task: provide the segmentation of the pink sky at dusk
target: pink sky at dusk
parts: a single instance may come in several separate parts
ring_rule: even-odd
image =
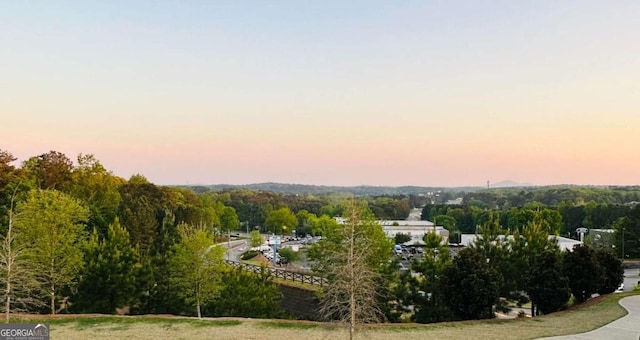
[[[79,153],[94,154],[112,173],[126,178],[139,172],[156,184],[240,184],[272,182],[330,185],[361,185],[480,186],[505,180],[538,184],[640,185],[640,23],[638,2],[573,1],[473,2],[327,2],[307,4],[297,2],[232,4],[194,1],[168,3],[77,3],[53,2],[10,2],[0,4],[0,147],[22,160],[56,149],[74,160]]]

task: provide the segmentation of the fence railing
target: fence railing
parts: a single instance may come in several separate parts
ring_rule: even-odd
[[[312,275],[304,273],[278,268],[262,266],[244,263],[238,261],[226,260],[227,263],[235,267],[241,267],[246,270],[252,272],[256,273],[260,273],[263,269],[269,272],[276,278],[294,282],[304,283],[314,285],[321,286],[321,287],[328,284],[328,280],[324,277]]]

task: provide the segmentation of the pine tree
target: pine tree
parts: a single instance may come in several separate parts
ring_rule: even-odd
[[[120,308],[127,308],[136,303],[140,295],[140,286],[137,282],[141,268],[139,251],[131,245],[128,231],[121,226],[118,219],[109,226],[106,238],[99,240],[98,232],[95,228],[85,248],[85,264],[75,303],[77,309],[83,312],[113,313]]]

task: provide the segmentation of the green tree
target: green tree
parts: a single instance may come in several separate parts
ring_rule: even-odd
[[[537,311],[532,311],[532,315],[537,315],[538,310],[544,314],[555,312],[565,307],[570,297],[569,281],[563,270],[562,255],[558,250],[544,250],[543,252],[535,256],[528,273],[527,292],[530,297],[532,302],[532,306],[537,306]]]
[[[444,269],[441,281],[443,292],[447,297],[445,301],[453,313],[458,317],[462,319],[471,319],[494,318],[493,306],[498,297],[498,274],[487,262],[487,258],[480,252],[471,248],[465,248],[454,258],[452,264]]]
[[[87,228],[90,231],[97,227],[100,237],[105,237],[108,231],[108,227],[115,220],[121,200],[120,194],[118,190],[120,186],[124,184],[125,180],[114,175],[105,169],[103,165],[92,155],[81,155],[78,156],[78,164],[73,170],[71,177],[72,179],[69,185],[68,193],[72,196],[85,203],[88,208],[90,213]]]
[[[138,245],[143,259],[147,256],[151,247],[155,241],[160,224],[162,220],[162,214],[165,210],[162,191],[156,186],[148,181],[142,175],[133,175],[126,184],[120,186],[119,190],[121,198],[118,214],[121,223],[128,230],[131,240],[132,245]]]
[[[331,233],[338,228],[338,224],[336,220],[327,215],[321,215],[320,217],[312,219],[312,234],[317,235],[327,235]]]
[[[316,215],[305,210],[302,210],[297,212],[296,216],[298,220],[298,225],[296,229],[296,236],[305,236],[308,234],[314,234],[313,225],[313,221],[317,219]]]
[[[402,244],[411,240],[411,235],[402,233],[398,233],[394,236],[394,240],[395,244]]]
[[[619,253],[620,257],[624,259],[633,258],[640,258],[640,204],[637,204],[625,216],[616,221],[613,228],[616,229],[616,249]]]
[[[560,235],[562,228],[562,216],[558,210],[554,209],[545,208],[540,211],[541,216],[539,217],[542,219],[545,230],[549,235]]]
[[[40,300],[34,297],[33,292],[37,291],[38,283],[33,269],[33,265],[25,256],[25,244],[16,244],[16,233],[13,226],[15,220],[18,216],[14,212],[16,198],[18,191],[18,187],[15,187],[11,196],[8,212],[8,226],[6,234],[0,234],[0,284],[4,298],[3,311],[5,314],[6,323],[10,323],[10,316],[12,312],[28,312],[30,307],[37,307],[41,306]]]
[[[106,238],[100,239],[98,233],[95,229],[85,247],[85,266],[82,271],[82,278],[78,286],[78,292],[73,306],[83,312],[114,313],[118,308],[129,307],[136,303],[141,293],[141,285],[137,281],[141,271],[140,257],[137,249],[131,246],[128,232],[120,224],[117,219],[109,226]]]
[[[603,270],[600,266],[595,252],[591,247],[584,245],[579,245],[574,247],[573,251],[566,252],[564,262],[564,270],[569,280],[569,286],[574,297],[578,302],[582,303],[588,299],[600,289],[603,275]]]
[[[265,222],[265,227],[271,232],[275,234],[279,234],[286,230],[293,230],[298,225],[298,221],[295,214],[293,214],[289,208],[285,207],[277,210],[272,211],[269,213]]]
[[[16,220],[16,234],[20,236],[18,243],[29,246],[26,251],[28,258],[33,264],[36,270],[39,280],[43,285],[50,300],[51,314],[55,314],[59,293],[64,287],[74,284],[78,273],[83,264],[81,245],[85,238],[84,223],[87,219],[89,212],[74,199],[58,191],[52,190],[32,190],[25,201],[20,203],[17,208],[20,214],[20,218]]]
[[[248,272],[241,267],[237,267],[230,271],[223,273],[223,280],[224,284],[217,300],[205,306],[205,311],[214,316],[229,317],[272,318],[280,317],[283,313],[280,307],[280,302],[282,299],[282,295],[277,286],[273,281],[271,274],[264,266],[259,273]]]
[[[448,215],[438,215],[433,218],[434,223],[435,223],[442,226],[446,229],[448,230],[452,230],[455,228],[456,222],[456,218],[452,216]]]
[[[232,230],[236,230],[239,226],[240,222],[237,215],[235,210],[233,207],[225,206],[220,217],[220,225],[222,230],[228,232]]]
[[[548,227],[541,212],[536,211],[529,222],[523,227],[521,233],[517,230],[514,232],[512,240],[508,243],[507,256],[501,271],[504,279],[503,292],[505,291],[513,297],[517,297],[524,301],[524,298],[518,295],[519,292],[526,291],[529,297],[533,296],[530,289],[540,289],[544,284],[538,284],[534,275],[531,271],[535,266],[539,254],[545,254],[551,252],[560,252],[559,248],[557,244],[557,239],[550,237]],[[532,315],[536,316],[535,309],[538,301],[532,301]],[[529,283],[537,283],[536,287],[530,287]],[[545,303],[552,304],[552,302],[546,302]]]
[[[209,233],[204,230],[182,224],[177,228],[182,240],[173,247],[173,253],[170,259],[171,282],[176,287],[179,294],[187,304],[195,308],[198,318],[202,318],[201,307],[215,298],[221,289],[222,272],[224,271],[224,262],[223,258],[225,250],[222,246],[215,246]]]
[[[514,288],[510,286],[516,282],[508,279],[516,277],[518,275],[510,275],[509,271],[517,264],[512,262],[514,256],[510,251],[510,247],[508,239],[508,231],[501,229],[500,217],[497,213],[490,212],[486,218],[486,222],[479,227],[480,236],[468,247],[481,254],[480,255],[484,260],[493,270],[496,274],[495,280],[498,285],[500,293],[505,296]]]
[[[278,250],[278,252],[282,259],[284,259],[287,264],[298,260],[299,258],[299,254],[291,248],[287,247],[288,248],[282,248]]]
[[[255,230],[251,232],[249,236],[250,240],[249,240],[251,247],[258,247],[264,243],[264,240],[261,234],[256,230]]]
[[[603,270],[603,276],[601,280],[601,284],[597,292],[602,295],[611,293],[615,291],[623,281],[624,277],[624,269],[622,261],[617,258],[610,250],[598,248],[599,249],[595,249],[598,264]]]
[[[428,323],[446,321],[452,318],[451,312],[445,301],[448,298],[443,294],[440,280],[445,270],[451,263],[451,259],[448,246],[442,244],[442,238],[435,233],[427,233],[424,238],[425,244],[423,257],[418,261],[414,261],[411,266],[413,271],[421,275],[417,277],[410,275],[412,292],[411,293],[412,299],[411,303],[414,307],[413,321],[421,323]]]
[[[27,181],[22,174],[25,173],[11,164],[17,159],[10,153],[1,149],[0,150],[0,226],[3,234],[4,232],[5,234],[8,223],[9,210],[15,208],[16,198],[14,195],[18,186],[21,187],[17,190],[21,192],[26,190],[24,187]]]
[[[169,188],[161,188],[167,202],[165,206],[174,212],[176,224],[184,223],[202,228],[211,233],[220,232],[219,228],[221,227],[220,215],[222,215],[225,208],[224,203],[216,197],[211,195],[198,195],[194,192],[186,188],[173,187]],[[223,225],[222,230],[228,225]]]
[[[135,312],[142,313],[167,314],[184,314],[186,311],[180,297],[170,279],[169,262],[173,247],[181,240],[175,224],[175,216],[170,210],[166,210],[160,230],[155,239],[151,249],[152,256],[148,259],[142,259],[143,268],[150,273],[145,273],[149,278],[144,290],[147,294],[143,294],[141,298],[141,307]],[[144,277],[139,281],[144,285]]]

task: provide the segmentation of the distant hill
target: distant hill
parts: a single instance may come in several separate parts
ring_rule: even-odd
[[[527,187],[534,186],[533,184],[527,183],[520,183],[508,180],[504,181],[503,181],[493,184],[490,183],[490,187],[493,188],[499,188],[518,187]]]
[[[217,191],[236,189],[244,189],[273,192],[285,194],[314,194],[347,193],[358,196],[401,195],[415,195],[426,194],[430,192],[473,192],[482,189],[481,187],[462,187],[456,188],[434,187],[406,186],[395,187],[387,186],[354,186],[350,187],[336,186],[323,186],[299,184],[269,183],[261,183],[242,185],[236,185],[222,184],[195,186],[189,186],[195,191],[200,192],[212,190]]]

